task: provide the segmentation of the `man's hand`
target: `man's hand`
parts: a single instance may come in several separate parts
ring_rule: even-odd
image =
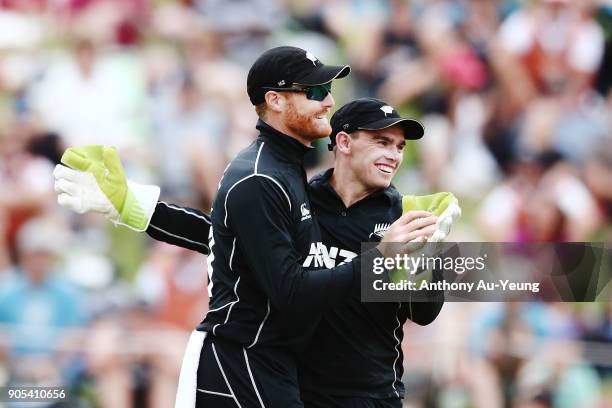
[[[92,211],[100,213],[116,224],[123,225],[140,232],[146,230],[156,205],[160,192],[159,187],[151,185],[142,185],[128,181],[125,177],[123,168],[115,148],[99,145],[68,148],[64,153],[61,160],[67,166],[57,165],[54,171],[55,183],[55,190],[58,195],[59,204],[81,214]]]
[[[426,211],[420,210],[416,211],[410,211],[405,213],[390,226],[381,242],[398,243],[404,243],[422,241],[430,237],[435,231],[435,225],[437,221],[437,217]]]
[[[420,210],[416,211],[410,211],[404,214],[391,225],[385,234],[383,239],[377,247],[382,254],[386,257],[393,256],[398,253],[404,253],[408,254],[419,249],[423,246],[436,230],[437,217],[426,211]]]

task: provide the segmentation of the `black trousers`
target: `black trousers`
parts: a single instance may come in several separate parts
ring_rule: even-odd
[[[181,393],[195,393],[195,408],[237,408],[303,408],[299,392],[296,363],[292,354],[275,349],[256,348],[248,349],[236,344],[221,340],[209,334],[206,334],[198,355],[188,356],[190,345],[185,354],[177,398],[177,408],[191,408],[192,401],[179,404]],[[195,390],[183,386],[183,369],[189,368],[191,358],[198,358]]]

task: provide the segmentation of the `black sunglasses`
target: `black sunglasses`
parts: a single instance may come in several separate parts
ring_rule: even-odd
[[[263,89],[275,91],[280,92],[301,92],[306,93],[307,99],[312,100],[319,101],[323,101],[331,91],[332,84],[330,81],[329,83],[313,86],[309,86],[302,88],[283,88],[263,87]]]

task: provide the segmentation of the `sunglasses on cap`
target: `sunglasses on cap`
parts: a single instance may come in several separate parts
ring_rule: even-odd
[[[319,85],[311,86],[306,86],[302,88],[281,88],[263,87],[263,89],[275,91],[280,92],[301,92],[306,94],[307,99],[317,101],[323,101],[331,91],[332,83],[330,82],[328,83]]]

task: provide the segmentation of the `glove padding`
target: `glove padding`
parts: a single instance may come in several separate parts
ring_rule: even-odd
[[[421,210],[427,211],[438,217],[436,225],[436,230],[432,236],[426,242],[439,242],[443,240],[448,236],[452,224],[461,214],[461,208],[459,207],[457,198],[451,192],[441,192],[436,194],[421,196],[408,195],[403,196],[402,203],[403,214],[410,211]]]
[[[127,180],[117,152],[115,148],[99,145],[94,145],[66,149],[60,161],[67,166],[58,164],[54,170],[55,186],[59,204],[80,214],[86,213],[90,211],[100,213],[116,224],[122,225],[139,232],[146,230],[156,206],[160,191],[159,186],[138,184]]]
[[[429,243],[434,243],[434,245],[428,245],[423,249],[421,254],[425,256],[433,256],[439,249],[439,242],[443,241],[448,235],[452,224],[461,214],[461,209],[455,196],[449,192],[441,192],[436,194],[421,196],[407,195],[402,197],[402,205],[403,213],[418,210],[427,211],[438,217],[435,231],[427,241]],[[418,276],[414,283],[418,286],[422,280],[432,281],[433,272],[431,268],[420,268],[422,269],[412,271],[397,269],[391,271],[389,275],[392,282],[397,283],[406,280],[409,275],[417,274]]]

